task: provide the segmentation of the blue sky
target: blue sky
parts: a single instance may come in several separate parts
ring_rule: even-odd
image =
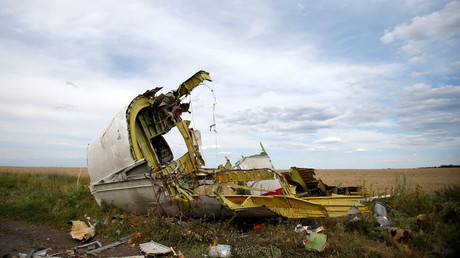
[[[213,89],[217,100],[215,110],[217,134],[209,131],[212,120],[213,95],[207,87],[196,88],[191,99],[194,112],[193,123],[202,131],[204,152],[209,167],[223,162],[226,155],[233,163],[242,157],[260,152],[259,142],[263,143],[276,168],[299,166],[319,168],[401,168],[460,164],[460,2],[419,0],[393,1],[182,1],[0,1],[0,165],[21,166],[86,166],[86,145],[107,127],[113,117],[137,95],[157,86],[164,86],[164,92],[173,89],[200,69],[208,71],[214,81],[206,84]],[[185,151],[185,146],[172,134],[168,139],[176,154]]]

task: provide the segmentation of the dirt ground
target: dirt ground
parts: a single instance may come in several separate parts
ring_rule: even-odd
[[[65,253],[57,256],[66,257],[66,251],[84,243],[72,239],[69,233],[69,231],[53,229],[48,227],[31,224],[24,222],[2,217],[0,217],[0,257],[5,257],[18,256],[19,253],[27,254],[48,248],[52,248],[53,251],[59,253]],[[103,257],[111,257],[134,256],[142,254],[137,245],[133,247],[130,243],[126,243],[119,246],[104,251],[98,254]],[[104,246],[114,242],[108,242],[104,239],[100,239],[96,236],[95,238],[90,240],[89,242],[98,241]]]

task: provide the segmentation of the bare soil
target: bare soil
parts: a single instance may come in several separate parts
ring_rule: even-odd
[[[43,249],[50,248],[55,252],[65,254],[67,249],[68,250],[85,243],[71,239],[69,231],[55,229],[44,226],[36,225],[14,220],[9,218],[0,217],[0,257],[18,256],[19,253],[29,254]],[[110,257],[133,256],[142,254],[137,245],[132,247],[128,242],[113,248],[104,251],[98,254],[103,257]],[[99,241],[103,246],[114,243],[103,239],[96,237],[88,241]],[[68,255],[57,255],[62,257]]]

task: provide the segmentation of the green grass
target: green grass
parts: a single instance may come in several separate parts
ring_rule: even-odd
[[[394,221],[402,228],[410,230],[411,236],[406,245],[389,243],[385,239],[386,231],[375,223],[372,212],[360,215],[361,221],[349,222],[352,217],[330,218],[312,218],[301,220],[272,219],[264,221],[261,229],[257,231],[252,230],[251,222],[233,219],[221,220],[190,220],[183,218],[159,218],[153,215],[137,216],[108,205],[98,206],[88,189],[89,178],[81,178],[77,189],[77,179],[72,177],[38,174],[0,173],[0,216],[5,216],[29,222],[67,230],[71,227],[66,223],[71,220],[85,220],[85,216],[89,216],[92,222],[98,222],[96,228],[97,236],[101,238],[116,239],[132,234],[140,233],[133,241],[138,244],[152,240],[180,250],[188,257],[200,257],[208,252],[208,247],[214,243],[231,245],[233,257],[293,257],[318,256],[361,257],[413,256],[428,255],[433,248],[448,248],[460,254],[460,186],[451,186],[429,195],[419,187],[410,192],[410,183],[403,174],[398,176],[392,193],[393,197],[379,201],[386,205],[390,219]],[[304,233],[294,233],[294,228],[299,223],[313,227],[323,226],[328,239],[329,248],[322,254],[307,252],[301,242],[305,237]],[[422,220],[418,222],[412,217],[425,213]],[[373,211],[373,202],[367,204]],[[244,227],[242,221],[250,226]]]
[[[110,206],[99,207],[90,193],[88,188],[89,182],[89,178],[81,178],[77,190],[77,179],[72,177],[64,176],[38,174],[10,173],[2,173],[0,176],[0,216],[6,216],[42,225],[45,225],[57,228],[67,228],[67,222],[71,220],[82,219],[85,214],[95,216],[103,216],[112,213],[123,213],[122,211]]]

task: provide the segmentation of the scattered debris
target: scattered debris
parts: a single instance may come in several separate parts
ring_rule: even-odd
[[[33,251],[32,251],[27,254],[23,253],[18,253],[17,257],[22,258],[31,258],[50,257],[54,257],[65,256],[67,257],[73,255],[73,253],[72,251],[65,253],[60,253],[55,251],[51,248],[47,248],[35,252]]]
[[[122,238],[118,241],[108,245],[95,249],[92,250],[88,252],[86,253],[89,254],[95,255],[100,252],[111,248],[122,244],[126,242],[136,234],[133,234],[126,237]]]
[[[353,223],[361,220],[362,219],[357,216],[355,216],[355,217],[351,219],[347,222],[352,223]]]
[[[166,246],[153,241],[150,241],[150,242],[139,244],[139,246],[142,252],[149,256],[161,255],[166,254],[173,252],[176,255],[173,248],[172,247],[168,247]]]
[[[387,218],[387,211],[385,206],[381,202],[376,202],[374,206],[374,217],[377,223],[387,231],[386,237],[387,241],[392,243],[399,244],[406,244],[409,238],[409,231],[396,227],[398,225],[392,221]]]
[[[83,249],[88,251],[91,250],[102,247],[102,245],[99,241],[95,241],[93,242],[78,246],[75,247],[75,251],[78,252],[82,251]]]
[[[392,196],[388,194],[389,195],[384,195],[369,197],[365,199],[366,202],[370,202],[377,199],[382,199],[389,198]]]
[[[387,211],[384,205],[379,202],[376,202],[374,205],[374,217],[377,223],[382,227],[391,227],[395,226],[395,223],[387,218]]]
[[[257,224],[253,226],[253,230],[256,231],[260,230],[262,228],[263,224]]]
[[[347,214],[349,215],[353,215],[362,214],[361,209],[360,211],[356,204],[354,205],[348,210]]]
[[[229,245],[217,244],[219,245],[212,246],[210,247],[209,254],[210,257],[230,257],[231,255],[231,246]]]
[[[312,232],[312,233],[309,234],[306,240],[304,240],[306,250],[311,251],[323,252],[327,247],[327,237],[325,234]]]
[[[397,243],[406,244],[408,240],[410,235],[408,230],[407,232],[407,230],[395,227],[385,227],[384,229],[387,231],[386,238],[389,241],[393,243]]]
[[[309,226],[302,226],[302,224],[297,224],[294,230],[296,232],[301,233],[299,232],[304,232],[308,233],[308,230]]]
[[[304,226],[300,224],[299,224],[295,227],[294,231],[299,233],[301,232],[305,232],[306,234],[306,239],[302,241],[308,251],[312,251],[323,252],[327,247],[327,237],[324,233],[324,227],[319,227],[313,230],[308,226]]]
[[[301,224],[297,224],[294,230],[294,231],[299,233],[302,232],[306,232],[307,235],[313,233],[323,233],[324,231],[324,227],[321,226],[313,230],[308,228],[311,228],[308,226],[302,226]]]
[[[95,236],[95,228],[92,226],[88,226],[85,222],[81,221],[71,221],[67,224],[73,225],[70,231],[72,238],[84,242],[90,239]]]

